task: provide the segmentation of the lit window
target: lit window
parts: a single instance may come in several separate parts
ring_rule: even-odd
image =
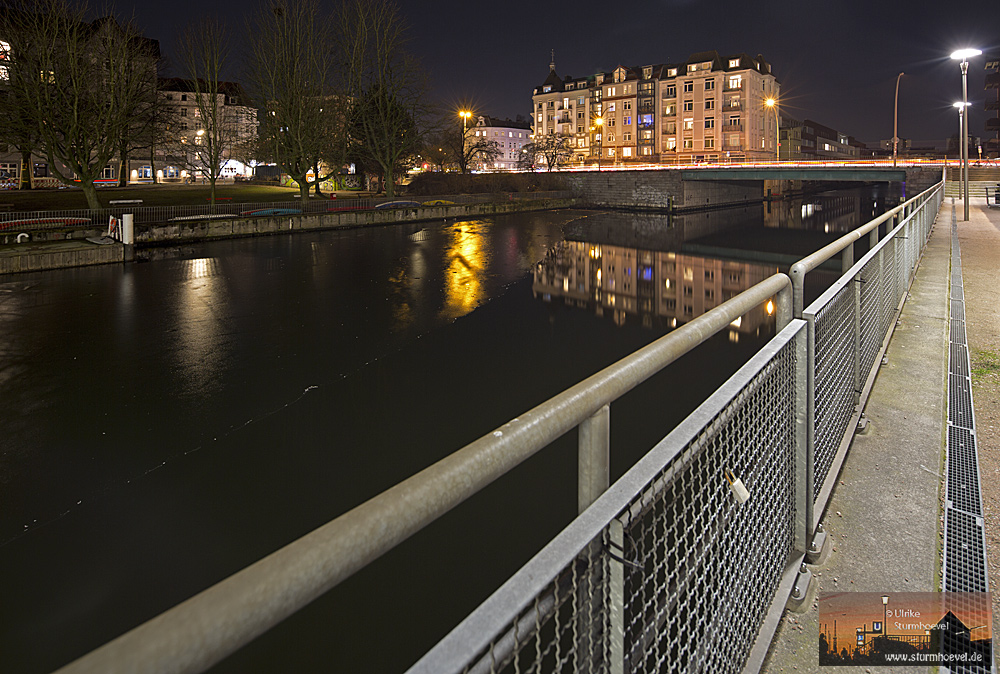
[[[729,62],[729,67],[733,68],[735,67],[739,67],[739,59],[730,59]]]
[[[631,157],[632,155],[632,148],[630,147],[627,147],[623,148],[623,156],[627,157]]]
[[[668,77],[676,77],[677,75],[677,68],[669,68],[667,72]]]

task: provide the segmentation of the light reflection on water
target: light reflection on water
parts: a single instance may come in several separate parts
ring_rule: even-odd
[[[192,245],[151,263],[23,277],[35,287],[12,303],[0,299],[0,373],[17,372],[7,380],[6,414],[1,417],[0,576],[18,579],[0,601],[0,670],[47,672],[350,508],[675,327],[738,289],[727,284],[727,270],[739,269],[741,288],[771,270],[677,247],[700,236],[726,234],[726,219],[716,215],[664,223],[613,214],[560,212]],[[427,533],[429,542],[414,541],[353,584],[347,584],[216,669],[220,671],[401,671],[514,570],[575,513],[574,456],[557,447]],[[642,422],[672,423],[754,350],[761,318],[751,317],[734,326],[739,345],[723,337],[695,372],[676,372],[615,409],[613,471],[617,474],[663,434]],[[364,648],[373,630],[393,636],[393,649]]]

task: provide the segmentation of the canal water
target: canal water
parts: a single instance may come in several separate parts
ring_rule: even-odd
[[[558,211],[210,243],[147,251],[138,263],[13,276],[0,279],[0,579],[0,672],[49,672],[270,553],[705,311],[871,218],[897,196],[867,187],[762,206],[677,217],[584,211]],[[571,434],[211,671],[220,672],[329,671],[403,671],[556,534],[576,514],[575,434]],[[762,306],[612,406],[612,473],[618,477],[773,335],[773,319]],[[813,296],[836,275],[814,274]]]

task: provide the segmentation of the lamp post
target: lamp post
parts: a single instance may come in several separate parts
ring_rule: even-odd
[[[775,132],[776,142],[775,146],[776,156],[775,155],[776,161],[780,161],[780,144],[779,129],[780,125],[779,120],[777,104],[777,100],[772,97],[768,97],[764,102],[765,106],[769,108],[774,112],[776,127]]]
[[[889,595],[882,595],[881,598],[883,606],[882,636],[885,637],[887,633],[886,627],[888,614],[888,608]]]
[[[899,81],[904,74],[902,71],[897,77],[895,92],[894,107],[894,120],[893,143],[893,167],[895,168],[897,164],[898,130],[898,103]]]
[[[602,150],[602,146],[603,132],[602,134],[603,121],[603,117],[598,117],[594,120],[596,131],[596,136],[598,151],[598,171],[600,172],[601,168]]]
[[[964,200],[967,205],[968,199],[968,187],[967,183],[963,183],[962,174],[962,168],[963,152],[960,140],[958,147],[960,157],[959,158],[960,178],[959,183],[960,191],[960,195]],[[953,104],[958,111],[959,115],[959,136],[961,137],[965,129],[965,112],[970,103],[958,101]],[[967,221],[967,212],[966,219]]]
[[[962,156],[964,203],[964,221],[969,221],[968,165],[968,117],[963,108],[968,105],[967,90],[967,80],[968,58],[982,54],[981,50],[973,48],[968,48],[953,52],[950,58],[960,60],[962,76],[963,102],[961,143],[962,151]]]

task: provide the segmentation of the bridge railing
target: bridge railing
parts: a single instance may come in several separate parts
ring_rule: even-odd
[[[801,599],[809,573],[801,566],[808,548],[817,544],[818,523],[850,441],[942,199],[941,183],[793,266],[797,298],[801,298],[805,273],[841,253],[845,274],[786,327],[776,337],[501,588],[409,670],[408,674],[475,672],[756,672],[762,663],[787,599]],[[871,232],[870,250],[855,265],[852,244]],[[876,237],[883,222],[890,230],[880,242]],[[747,490],[741,494],[732,484],[737,481]]]
[[[793,319],[793,285],[786,275],[776,274],[354,509],[67,666],[59,672],[201,672],[215,664],[453,508],[567,432],[578,427],[580,516],[519,572],[420,661],[412,672],[524,671],[741,671],[745,664],[762,661],[786,598],[793,593],[814,526],[809,515],[815,499],[810,436],[809,386],[814,383],[808,320]],[[778,334],[746,365],[609,489],[610,404],[751,310],[776,299]],[[933,215],[934,200],[927,198],[892,233],[893,238],[913,234],[913,244],[893,243],[893,256],[875,250],[905,290]],[[918,211],[925,211],[923,229],[910,224]],[[858,265],[871,264],[870,253]]]

